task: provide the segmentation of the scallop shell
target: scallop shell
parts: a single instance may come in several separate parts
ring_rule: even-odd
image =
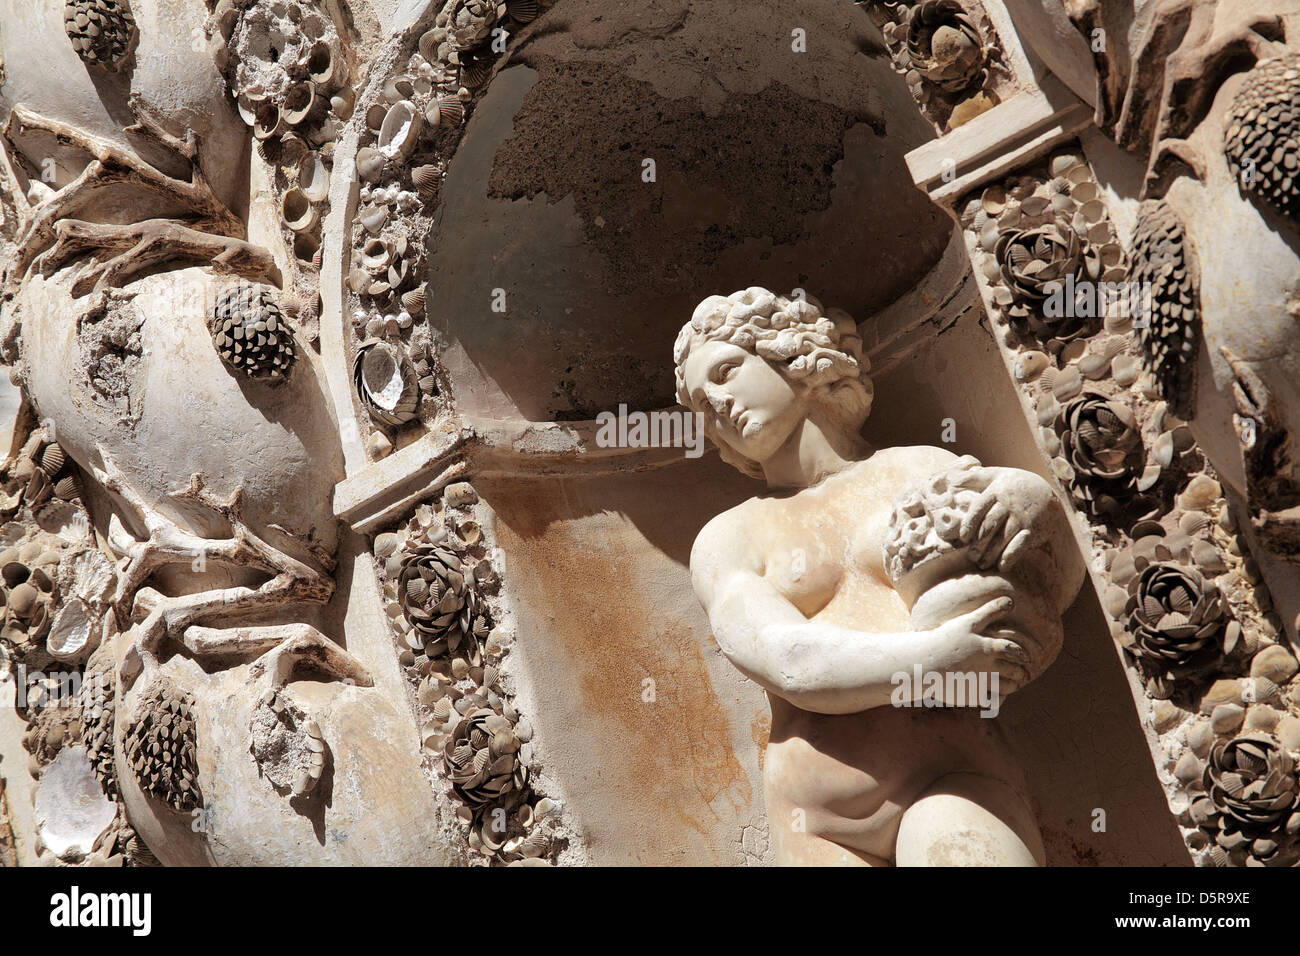
[[[60,499],[66,501],[74,501],[80,498],[81,493],[79,484],[75,476],[68,476],[55,483],[54,488],[54,495]]]
[[[519,23],[524,24],[528,23],[535,19],[540,14],[540,7],[537,0],[506,0],[506,14]]]
[[[66,457],[62,447],[55,442],[46,447],[41,456],[40,467],[48,476],[52,477],[60,471],[65,463]]]
[[[437,100],[437,108],[441,124],[456,126],[460,124],[464,117],[464,105],[458,97],[453,95],[445,95]]]
[[[422,284],[415,289],[404,293],[401,298],[402,305],[404,310],[413,316],[419,316],[423,315],[425,308],[425,285]]]
[[[427,201],[433,200],[436,196],[440,183],[440,175],[437,165],[422,165],[412,170],[412,180],[421,198]]]
[[[377,103],[368,108],[365,116],[367,128],[374,133],[378,133],[381,127],[387,112],[386,106]]]
[[[491,72],[493,64],[491,60],[477,58],[468,62],[462,62],[459,69],[459,79],[462,86],[471,90],[476,90],[486,82]]]

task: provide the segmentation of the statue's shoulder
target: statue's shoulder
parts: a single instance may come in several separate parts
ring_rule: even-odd
[[[917,445],[913,446],[895,446],[879,449],[856,467],[856,479],[878,487],[895,487],[899,489],[915,480],[928,478],[936,474],[962,467],[968,463],[978,465],[977,461],[969,456],[961,457],[946,449],[933,446]]]
[[[700,560],[715,566],[726,565],[734,567],[753,563],[756,551],[755,538],[769,516],[768,503],[764,498],[755,497],[747,500],[717,515],[708,521],[696,536],[691,555],[691,564],[694,569]]]

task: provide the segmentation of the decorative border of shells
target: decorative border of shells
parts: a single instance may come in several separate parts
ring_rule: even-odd
[[[455,797],[455,816],[468,847],[484,862],[542,866],[555,860],[568,843],[559,822],[559,803],[538,792],[530,722],[516,710],[505,665],[511,640],[494,622],[501,620],[500,580],[476,516],[479,497],[468,481],[450,484],[431,502],[418,505],[409,521],[374,538],[374,555],[401,664],[411,686],[428,769],[439,795]]]
[[[351,268],[347,277],[348,309],[353,319],[353,382],[372,427],[366,444],[371,457],[380,458],[410,437],[395,431],[419,419],[427,426],[447,407],[434,399],[448,390],[437,359],[440,349],[423,319],[425,312],[424,254],[448,166],[459,144],[467,117],[489,83],[495,62],[516,30],[533,21],[549,3],[519,0],[498,4],[477,0],[449,0],[402,53],[389,76],[368,85],[358,109],[360,147],[356,155],[356,179],[360,184],[359,205],[351,237]]]
[[[1145,688],[1148,718],[1158,739],[1157,766],[1188,847],[1200,865],[1291,865],[1300,860],[1300,791],[1295,770],[1300,744],[1300,681],[1278,617],[1245,539],[1235,533],[1239,518],[1174,407],[1185,408],[1180,396],[1160,393],[1185,381],[1169,373],[1169,361],[1196,347],[1195,258],[1179,231],[1167,223],[1140,225],[1131,268],[1091,168],[1073,147],[971,194],[958,212],[1013,383],[1036,421],[1036,438],[1091,534],[1094,580],[1127,669]],[[1136,278],[1155,279],[1155,300],[1146,311],[1087,292]],[[1050,284],[1068,281],[1085,296],[1061,314],[1048,304]]]
[[[903,76],[923,115],[942,133],[957,127],[1000,102],[996,91],[1002,78],[1011,79],[1011,70],[1004,64],[998,34],[980,3],[969,0],[855,0],[881,30],[895,71]]]
[[[0,632],[0,667],[26,678],[18,711],[27,724],[23,740],[42,818],[36,845],[43,865],[157,865],[156,859],[130,826],[116,787],[113,747],[115,696],[110,638],[116,623],[109,606],[116,581],[116,564],[95,545],[88,516],[80,499],[81,478],[58,444],[23,411],[19,414],[18,429],[30,428],[19,449],[0,466],[0,517],[7,519],[0,529],[0,602],[4,605]],[[97,782],[105,797],[97,807],[88,809],[83,788],[88,779]],[[75,699],[63,696],[79,686]]]

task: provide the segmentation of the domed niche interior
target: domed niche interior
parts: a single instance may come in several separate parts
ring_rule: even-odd
[[[492,419],[590,420],[603,410],[660,408],[674,404],[671,349],[677,331],[703,296],[759,285],[786,292],[800,288],[862,321],[917,283],[939,259],[951,234],[951,223],[910,181],[902,156],[930,136],[900,78],[891,72],[865,13],[843,0],[644,3],[564,0],[514,49],[478,104],[448,173],[438,220],[430,238],[428,316],[449,343],[445,361],[463,414]],[[796,30],[802,30],[808,49],[796,53]]]

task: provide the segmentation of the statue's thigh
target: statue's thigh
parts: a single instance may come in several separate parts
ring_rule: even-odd
[[[992,778],[973,773],[957,773],[942,777],[923,793],[904,813],[897,838],[895,860],[897,866],[1039,866],[1045,863],[1045,854],[1035,819],[1023,797],[1013,787]]]

